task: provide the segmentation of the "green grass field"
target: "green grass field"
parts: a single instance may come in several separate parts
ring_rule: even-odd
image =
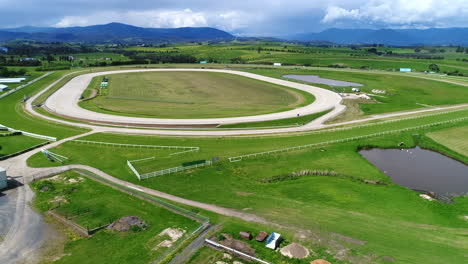
[[[17,135],[19,136],[12,136],[0,137],[0,157],[3,156],[15,153],[17,152],[42,143],[46,140],[34,138],[21,135]]]
[[[459,127],[433,132],[426,135],[438,143],[445,146],[454,151],[464,156],[468,156],[468,140],[465,138],[468,134],[468,126]]]
[[[300,126],[310,122],[329,112],[329,111],[322,112],[313,114],[290,118],[275,120],[269,121],[255,122],[235,124],[223,125],[217,127],[221,128],[249,128],[270,127],[293,126]]]
[[[376,94],[380,96],[373,97],[374,101],[359,105],[364,114],[377,114],[422,108],[426,105],[434,106],[458,104],[466,103],[468,100],[468,89],[464,86],[453,84],[406,76],[398,75],[380,74],[371,72],[367,73],[363,72],[329,71],[325,69],[321,70],[307,70],[258,69],[248,71],[281,79],[283,75],[289,74],[318,75],[324,78],[354,82],[363,84],[364,86],[360,88],[362,92],[373,93],[372,89],[385,90],[387,94]],[[314,84],[327,89],[334,89],[340,92],[351,92],[351,87],[331,87],[326,85]]]
[[[92,110],[130,116],[148,116],[164,118],[207,118],[240,116],[262,114],[287,110],[309,103],[313,100],[311,95],[307,95],[298,91],[268,83],[230,74],[201,72],[155,72],[151,73],[133,73],[109,75],[109,89],[95,99],[80,103],[82,107]]]
[[[174,166],[190,160],[208,159],[217,155],[222,160],[210,167],[162,176],[139,182],[125,166],[125,157],[121,157],[117,149],[102,150],[97,156],[95,147],[79,147],[74,143],[66,143],[51,150],[71,158],[71,163],[85,164],[99,168],[119,178],[186,198],[253,213],[278,224],[295,227],[284,234],[292,238],[298,230],[309,230],[323,239],[321,243],[311,238],[304,241],[313,249],[330,248],[329,236],[336,233],[366,242],[363,246],[343,245],[353,249],[346,255],[347,259],[368,255],[372,257],[372,263],[383,263],[380,257],[391,256],[399,263],[438,263],[442,260],[457,264],[464,260],[464,253],[468,248],[468,240],[463,236],[467,231],[467,224],[463,218],[468,208],[467,197],[456,198],[454,205],[422,200],[415,192],[394,184],[390,179],[357,153],[357,149],[364,146],[395,147],[403,140],[409,148],[419,141],[413,134],[425,134],[444,128],[466,125],[466,121],[459,124],[422,129],[327,146],[317,149],[310,149],[230,163],[225,160],[230,156],[316,142],[419,125],[466,116],[466,110],[446,114],[333,132],[277,137],[205,138],[149,137],[99,134],[91,135],[85,139],[125,143],[131,142],[136,143],[201,146],[200,152],[166,157],[162,155],[151,162],[155,170]],[[265,179],[288,173],[300,171],[305,169],[334,171],[338,176],[307,176],[296,179],[266,183]],[[29,164],[35,166],[49,166],[53,165],[39,154],[29,159]],[[387,185],[363,184],[365,179],[377,180]],[[148,153],[132,150],[132,156],[148,157]]]
[[[110,218],[113,221],[124,216],[136,216],[144,220],[148,229],[140,231],[129,231],[121,233],[113,231],[102,230],[97,232],[90,238],[81,238],[74,240],[68,240],[64,248],[64,252],[57,252],[59,259],[53,263],[147,263],[164,253],[166,248],[152,250],[158,245],[157,235],[166,228],[181,228],[188,232],[194,229],[199,224],[194,221],[157,206],[116,190],[110,187],[81,176],[74,172],[68,171],[60,176],[34,183],[33,187],[36,192],[35,206],[44,213],[48,208],[58,205],[54,201],[59,197],[64,200],[56,211],[62,215],[73,215],[80,211],[91,210],[86,214],[71,219],[82,226],[94,227],[103,223],[108,223]],[[49,186],[47,191],[39,191],[45,186]]]

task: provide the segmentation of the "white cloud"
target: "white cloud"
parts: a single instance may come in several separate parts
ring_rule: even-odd
[[[113,22],[119,22],[131,24],[137,26],[165,28],[184,27],[199,27],[209,25],[203,12],[194,12],[190,9],[184,9],[182,10],[153,10],[139,11],[117,12],[98,12],[83,16],[65,16],[53,26],[58,27],[83,26]]]
[[[442,26],[453,25],[453,21],[460,21],[462,25],[466,25],[466,21],[468,14],[468,9],[466,0],[413,0],[409,1],[405,0],[372,0],[356,9],[347,9],[336,6],[330,6],[327,10],[325,15],[322,20],[322,23],[332,23],[341,20],[357,20],[368,23],[376,23],[405,26],[406,25],[427,25]]]
[[[323,23],[327,23],[332,22],[336,20],[343,19],[359,19],[360,15],[360,11],[358,9],[354,9],[348,10],[340,7],[332,6],[327,8],[326,14],[322,20]]]

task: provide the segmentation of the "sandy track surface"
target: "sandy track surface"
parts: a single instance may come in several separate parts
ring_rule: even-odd
[[[124,124],[171,125],[189,125],[226,124],[265,121],[295,117],[299,114],[304,115],[312,114],[322,112],[334,108],[333,114],[339,113],[344,106],[341,105],[342,97],[336,93],[322,88],[309,85],[278,79],[250,73],[230,70],[202,69],[140,69],[136,70],[122,70],[83,74],[74,78],[47,99],[44,106],[53,113],[60,115],[78,119],[93,120],[96,122],[103,122],[117,124]],[[79,100],[83,92],[88,86],[92,79],[97,76],[125,73],[142,72],[162,72],[165,71],[189,71],[208,72],[227,73],[259,80],[293,88],[310,93],[315,96],[315,101],[309,105],[288,111],[269,114],[239,117],[198,119],[172,119],[150,118],[119,116],[109,114],[99,113],[84,109],[78,106]]]

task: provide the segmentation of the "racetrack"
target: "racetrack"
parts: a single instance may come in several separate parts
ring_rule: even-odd
[[[327,116],[327,119],[337,115],[345,108],[341,103],[342,98],[336,93],[325,89],[312,86],[245,72],[226,70],[204,69],[140,69],[136,70],[123,70],[84,74],[76,77],[71,80],[46,100],[44,107],[49,111],[57,115],[82,121],[106,124],[132,126],[163,127],[199,127],[214,126],[222,124],[227,124],[251,122],[267,121],[295,117],[298,115],[305,115],[317,113],[333,109]],[[92,79],[97,76],[122,73],[143,72],[150,72],[152,71],[193,71],[208,72],[229,73],[293,88],[307,92],[313,95],[316,99],[312,104],[292,110],[269,114],[250,116],[223,118],[193,119],[173,119],[151,118],[120,116],[94,112],[82,108],[78,106],[78,102],[83,92],[88,86]]]

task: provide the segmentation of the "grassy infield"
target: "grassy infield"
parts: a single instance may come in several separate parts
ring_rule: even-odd
[[[80,103],[82,107],[95,111],[123,115],[168,118],[203,118],[230,117],[263,114],[288,110],[311,103],[314,97],[309,94],[272,84],[230,74],[203,72],[154,72],[150,73],[136,73],[109,75],[109,89],[104,91],[103,95],[91,100]],[[93,80],[94,88],[98,88],[99,83]],[[99,80],[103,77],[95,77]]]
[[[419,143],[425,146],[430,146],[467,162],[465,157],[439,145],[427,137],[412,137],[414,133],[436,132],[437,128],[403,133],[343,144],[332,145],[319,150],[309,150],[249,160],[238,163],[229,163],[224,160],[229,156],[372,133],[467,116],[466,110],[448,114],[331,133],[276,137],[246,138],[192,138],[131,136],[98,134],[89,136],[85,139],[127,143],[200,146],[200,153],[168,158],[162,153],[157,153],[159,158],[142,169],[166,168],[182,162],[202,158],[221,157],[221,162],[210,168],[160,177],[140,184],[187,198],[251,212],[264,217],[270,221],[293,228],[274,228],[286,236],[288,241],[297,241],[294,235],[299,230],[308,229],[321,238],[321,243],[308,234],[302,243],[326,258],[331,258],[324,250],[331,247],[328,241],[332,231],[368,242],[362,246],[344,243],[351,249],[348,254],[355,257],[371,253],[377,263],[380,256],[392,256],[400,263],[438,263],[442,262],[461,263],[465,258],[463,254],[467,248],[466,232],[467,222],[461,218],[468,210],[468,198],[457,198],[456,203],[452,205],[423,201],[413,192],[391,183],[390,179],[356,153],[356,149],[365,146],[394,147],[402,140],[409,146]],[[96,148],[67,142],[52,151],[71,157],[70,163],[88,164],[101,169],[116,177],[135,182],[135,178],[125,166],[125,160],[135,157],[145,158],[154,153],[107,148],[100,148],[96,156]],[[298,179],[273,183],[261,183],[262,179],[303,169],[332,170],[338,173],[340,177],[309,176]],[[216,221],[225,221],[224,230],[236,233],[241,229],[273,231],[271,227],[261,226],[221,217],[206,212]],[[17,110],[4,124],[10,126],[25,126],[24,114],[11,99],[0,105],[5,111]],[[94,238],[67,244],[68,250],[84,255],[98,257],[91,249],[96,245]],[[37,133],[48,126],[48,135],[64,136],[80,132],[63,126],[52,127],[39,121],[37,127],[31,128]],[[276,263],[292,263],[272,252],[260,256]],[[35,166],[52,166],[43,157],[36,155],[28,162]],[[382,186],[362,184],[361,179],[376,179],[389,185]],[[110,253],[116,251],[112,243],[102,243]],[[448,104],[457,102],[460,96],[454,96]],[[86,199],[75,198],[77,203],[87,203]],[[83,245],[74,249],[73,243]],[[254,245],[263,253],[263,248]],[[99,236],[109,235],[103,232]],[[139,258],[130,261],[139,262]]]

